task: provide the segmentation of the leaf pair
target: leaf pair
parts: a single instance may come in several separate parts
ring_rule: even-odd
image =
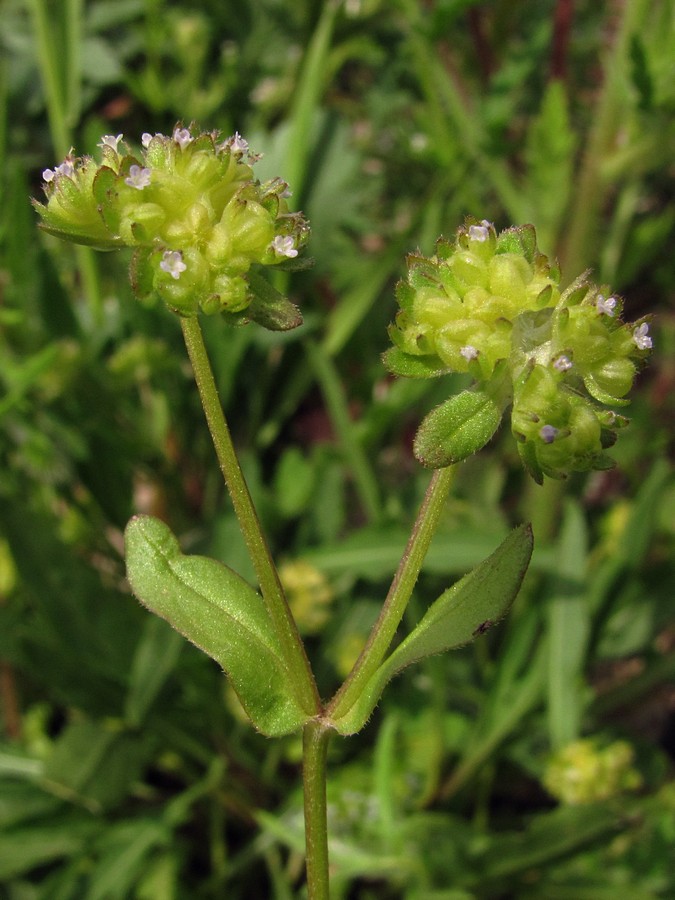
[[[293,733],[314,716],[314,710],[305,710],[294,695],[280,646],[260,595],[236,573],[218,562],[199,556],[182,555],[178,542],[164,522],[147,516],[137,516],[128,523],[125,537],[128,578],[139,600],[219,663],[227,673],[254,726],[269,737]],[[332,721],[339,734],[353,734],[363,727],[374,710],[387,683],[404,668],[424,658],[468,643],[504,617],[518,591],[532,552],[532,533],[527,525],[514,530],[488,559],[442,594],[428,610],[415,629],[376,670],[353,705]]]

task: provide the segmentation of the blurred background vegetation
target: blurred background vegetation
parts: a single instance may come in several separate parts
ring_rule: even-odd
[[[211,554],[252,577],[186,364],[178,323],[161,308],[143,308],[131,298],[124,256],[69,247],[38,233],[28,197],[40,193],[41,172],[69,152],[94,153],[101,134],[170,132],[177,121],[243,134],[262,157],[258,177],[283,176],[312,223],[314,268],[281,285],[303,309],[305,326],[286,335],[205,322],[221,396],[323,691],[327,697],[349,670],[381,603],[427,480],[410,454],[415,424],[461,380],[393,382],[380,365],[406,254],[452,232],[469,213],[502,226],[532,221],[544,252],[558,257],[568,282],[588,267],[625,298],[627,319],[653,312],[654,355],[628,410],[632,423],[614,450],[616,469],[537,487],[523,476],[507,434],[465,465],[416,592],[410,623],[447,584],[490,552],[514,523],[533,520],[537,551],[524,589],[508,621],[465,650],[430,661],[393,684],[362,735],[332,742],[329,796],[336,898],[663,898],[675,896],[675,678],[673,417],[675,409],[675,178],[675,3],[671,0],[493,0],[344,0],[203,0],[1,0],[0,14],[0,898],[12,900],[77,900],[302,897],[303,848],[298,739],[270,741],[249,730],[218,666],[137,605],[125,586],[120,534],[128,518],[138,510],[165,517],[188,551]]]

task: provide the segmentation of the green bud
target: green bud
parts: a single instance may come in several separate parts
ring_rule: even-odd
[[[254,178],[252,167],[257,158],[238,134],[220,142],[217,133],[195,134],[178,124],[171,136],[143,134],[142,151],[137,157],[129,154],[120,136],[105,135],[100,143],[102,162],[70,156],[54,170],[44,170],[46,204],[34,202],[46,231],[68,240],[110,250],[121,245],[137,248],[132,261],[131,280],[137,297],[145,302],[159,296],[171,309],[182,315],[196,315],[199,310],[238,316],[255,300],[255,309],[248,317],[270,328],[295,327],[302,321],[297,310],[259,287],[251,291],[248,281],[252,266],[286,264],[300,253],[308,238],[308,226],[301,214],[289,213],[286,201],[287,185],[279,178],[262,184]]]
[[[220,312],[238,313],[246,309],[250,302],[250,293],[248,284],[244,277],[238,276],[219,275],[214,281],[213,286],[214,293],[201,303],[202,311],[207,314],[213,314]]]

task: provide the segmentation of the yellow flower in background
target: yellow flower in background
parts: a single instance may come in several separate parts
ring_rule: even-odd
[[[315,634],[322,630],[331,616],[331,607],[334,597],[330,585],[322,572],[305,560],[295,560],[282,565],[279,570],[279,576],[300,633],[308,635]]]

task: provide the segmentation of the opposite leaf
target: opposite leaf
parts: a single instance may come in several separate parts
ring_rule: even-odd
[[[494,553],[446,591],[432,604],[414,630],[382,664],[367,684],[360,698],[348,712],[333,723],[338,732],[345,734],[355,733],[363,727],[377,704],[388,681],[409,665],[427,657],[467,644],[505,616],[519,590],[532,553],[533,540],[530,526],[520,526],[511,533]]]
[[[243,706],[257,729],[268,736],[278,736],[296,731],[308,717],[296,700],[288,683],[283,659],[262,599],[246,581],[221,563],[204,557],[182,555],[177,539],[161,520],[146,516],[137,516],[129,521],[125,534],[127,574],[135,596],[149,609],[169,622],[176,630],[218,662],[229,676]]]

